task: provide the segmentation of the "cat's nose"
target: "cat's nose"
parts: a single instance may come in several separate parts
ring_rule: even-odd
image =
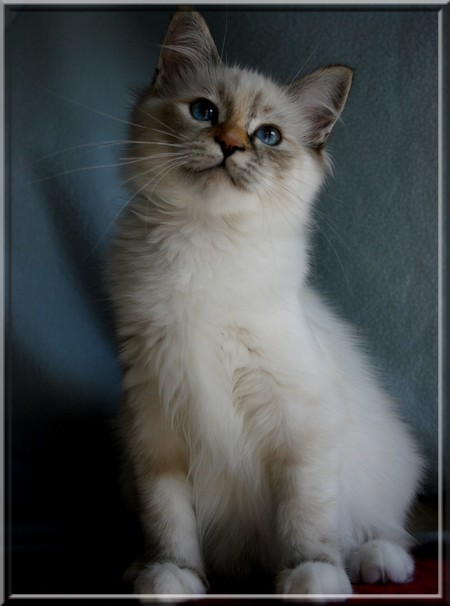
[[[230,155],[239,150],[245,150],[248,144],[248,137],[244,129],[237,126],[229,126],[231,127],[222,128],[215,137],[216,142],[220,145],[225,158]]]

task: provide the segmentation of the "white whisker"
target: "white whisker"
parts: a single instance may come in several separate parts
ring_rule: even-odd
[[[171,137],[177,138],[182,141],[188,141],[188,137],[187,137],[183,135],[168,132],[158,129],[154,128],[150,129],[154,132],[155,132]]]
[[[316,45],[306,59],[302,65],[297,71],[293,77],[292,76],[292,70],[286,82],[286,86],[288,86],[292,84],[300,75],[313,56],[316,52],[320,45]]]
[[[140,128],[145,129],[145,127],[139,124],[134,123],[130,121],[122,119],[97,109],[91,107],[78,101],[65,96],[55,92],[39,83],[31,78],[26,74],[22,74],[25,78],[31,81],[37,87],[54,97],[62,100],[66,102],[82,108],[93,112],[97,114],[115,121],[128,125],[134,126]]]
[[[68,175],[77,173],[99,169],[120,167],[135,163],[135,161],[128,161],[126,162],[121,162],[80,167],[57,173],[41,178],[34,180],[28,182],[28,184],[34,184],[39,183],[53,179],[63,176],[68,176]]]
[[[146,116],[160,124],[162,126],[166,128],[170,131],[175,134],[179,134],[170,126],[166,123],[165,123],[152,114],[141,108],[142,111]]]
[[[146,156],[138,157],[137,156],[133,157],[125,157],[121,159],[127,161],[126,163],[136,163],[150,160],[154,159],[158,159],[166,157],[174,157],[186,156],[186,152],[178,151],[180,152],[171,151],[157,154],[151,154]]]
[[[95,251],[106,236],[111,228],[116,222],[119,216],[142,191],[151,185],[153,181],[157,177],[152,177],[138,189],[134,192],[132,196],[128,198],[126,202],[120,207],[119,211],[115,214],[113,218],[109,223],[94,247],[90,250],[85,259],[89,257]],[[168,172],[174,168],[179,164],[169,167],[169,170],[164,171],[161,175],[157,175],[160,179]],[[142,175],[149,172],[156,170],[154,169],[149,169],[143,172]],[[154,188],[153,188],[149,195],[153,194]]]

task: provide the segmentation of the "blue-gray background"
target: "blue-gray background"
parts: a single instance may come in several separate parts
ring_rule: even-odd
[[[125,140],[133,90],[149,83],[171,10],[147,8],[143,10],[19,10],[7,7],[6,58],[6,91],[9,176],[6,207],[7,279],[7,399],[10,496],[8,509],[14,555],[10,591],[78,593],[123,591],[120,576],[135,554],[136,530],[122,504],[117,483],[118,454],[114,423],[120,392],[120,378],[110,314],[102,284],[102,265],[113,222],[129,196],[118,163],[127,152],[117,144]],[[402,413],[414,429],[430,464],[425,490],[432,495],[437,489],[438,372],[438,13],[431,10],[291,10],[203,8],[218,46],[228,60],[266,71],[283,82],[327,64],[342,63],[355,68],[355,80],[343,118],[333,134],[330,145],[336,168],[318,201],[313,279],[339,312],[358,327]]]

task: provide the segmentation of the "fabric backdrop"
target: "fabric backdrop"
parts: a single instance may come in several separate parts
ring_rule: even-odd
[[[90,10],[83,8],[19,9],[9,6],[7,12],[6,53],[7,164],[6,231],[7,259],[7,398],[9,486],[8,526],[13,529],[9,544],[13,551],[9,589],[16,593],[113,593],[123,590],[119,577],[135,555],[138,534],[119,494],[115,417],[120,395],[120,375],[110,313],[102,282],[104,257],[115,219],[129,197],[119,164],[126,153],[123,145],[134,90],[149,84],[172,7]],[[312,278],[336,309],[358,328],[403,417],[411,424],[429,461],[425,490],[432,495],[437,489],[438,359],[438,13],[432,10],[215,9],[203,9],[219,48],[228,60],[263,70],[284,83],[327,64],[342,63],[355,68],[355,81],[344,114],[330,141],[335,168],[318,201]]]

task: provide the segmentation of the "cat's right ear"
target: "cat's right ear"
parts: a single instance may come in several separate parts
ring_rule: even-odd
[[[202,16],[197,11],[181,10],[175,13],[169,25],[162,47],[157,65],[153,84],[154,88],[164,87],[185,74],[209,64],[217,64],[221,62],[220,57],[207,25]]]

